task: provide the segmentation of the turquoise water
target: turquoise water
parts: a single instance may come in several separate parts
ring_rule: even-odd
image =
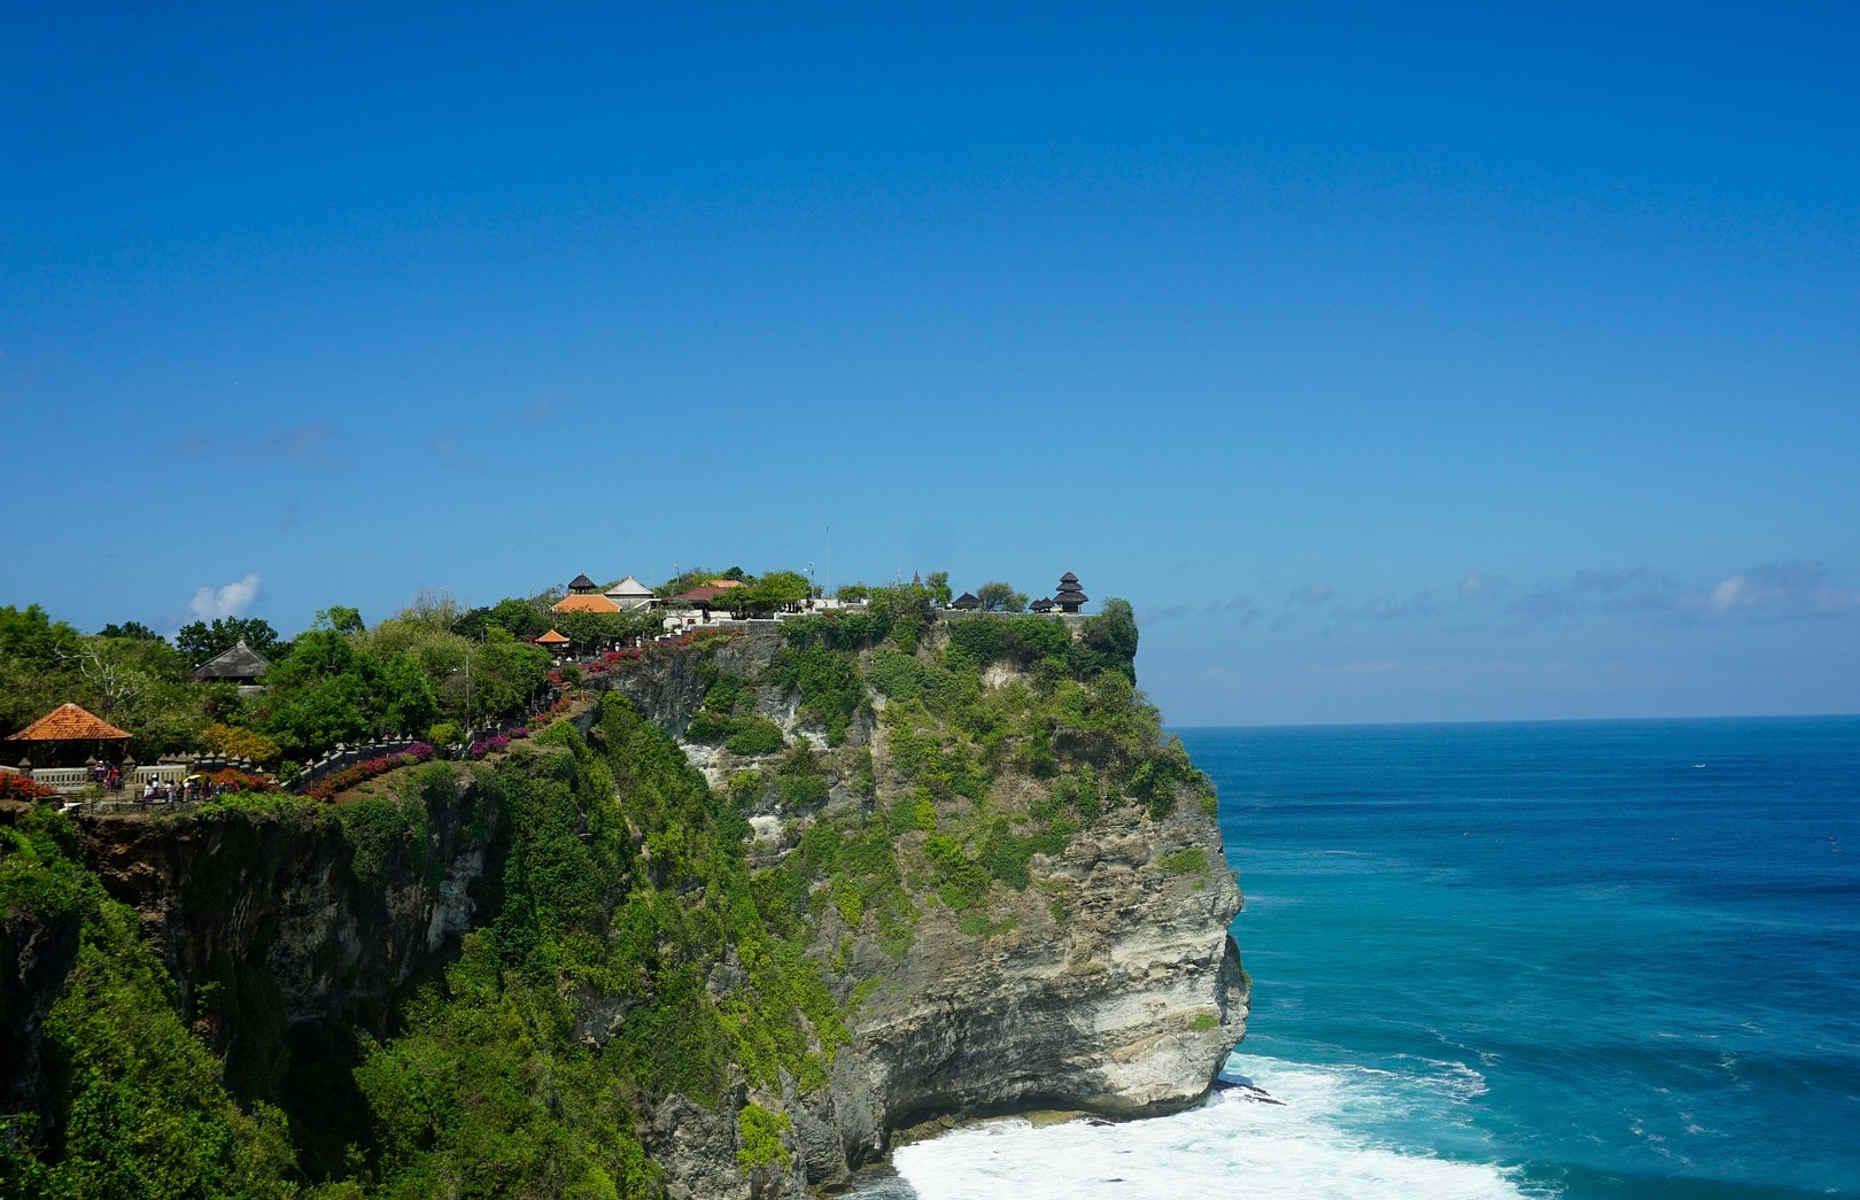
[[[1377,1142],[1451,1158],[1513,1165],[1520,1185],[1570,1196],[1721,1196],[1799,1191],[1860,1194],[1860,718],[1184,731],[1192,756],[1221,786],[1224,837],[1249,899],[1235,929],[1258,993],[1240,1070],[1281,1062],[1368,1067],[1403,1075],[1477,1073],[1479,1094],[1348,1116],[1344,1125]]]
[[[1389,1196],[1738,1197],[1860,1193],[1860,718],[1182,730],[1192,756],[1219,784],[1226,850],[1248,897],[1234,928],[1256,989],[1248,1039],[1228,1061],[1228,1076],[1259,1084],[1284,1104],[1245,1103],[1228,1091],[1200,1110],[1151,1122],[1039,1129],[1014,1121],[959,1133],[901,1151],[897,1170],[923,1200],[994,1196]]]

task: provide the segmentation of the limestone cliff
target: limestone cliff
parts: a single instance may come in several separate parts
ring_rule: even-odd
[[[690,785],[721,828],[746,828],[736,870],[753,885],[759,950],[723,929],[694,962],[668,926],[639,947],[647,967],[588,971],[563,986],[569,1039],[583,1054],[642,1053],[637,1015],[668,1002],[669,972],[696,973],[697,1003],[719,1013],[761,1003],[773,936],[825,993],[797,1010],[801,1042],[777,1053],[746,1036],[697,1090],[629,1084],[627,1120],[651,1161],[639,1187],[683,1197],[799,1197],[885,1155],[894,1132],[930,1117],[1056,1106],[1134,1117],[1196,1103],[1246,1026],[1247,984],[1227,929],[1241,901],[1222,855],[1212,792],[1128,683],[1129,652],[1095,660],[1062,625],[1030,618],[831,643],[835,629],[756,630],[688,653],[660,654],[597,678],[670,735],[715,793]],[[177,981],[177,1009],[222,1060],[229,1091],[290,1108],[300,1164],[312,1178],[338,1178],[354,1144],[375,1136],[355,1080],[356,1030],[391,1046],[407,989],[459,955],[461,935],[499,920],[524,937],[503,896],[527,836],[522,813],[555,814],[569,849],[608,837],[582,797],[559,791],[525,809],[483,768],[475,775],[427,771],[397,797],[332,811],[286,804],[167,818],[80,819],[78,853],[112,895],[139,913],[145,938]],[[542,780],[606,780],[620,824],[606,896],[656,920],[694,921],[707,884],[676,862],[683,840],[651,784],[629,779],[628,752],[590,712],[576,723],[582,734],[513,766]],[[73,929],[11,917],[0,925],[0,993],[11,1030],[4,1096],[21,1111],[46,1105],[36,1026],[71,963]]]
[[[843,963],[842,979],[870,981],[825,1088],[781,1097],[795,1117],[796,1173],[813,1184],[842,1182],[857,1166],[883,1156],[893,1132],[929,1117],[1040,1107],[1074,1108],[1121,1116],[1156,1114],[1192,1104],[1204,1096],[1226,1054],[1244,1035],[1249,991],[1228,928],[1241,903],[1211,807],[1183,797],[1160,815],[1141,805],[1112,806],[1057,851],[1031,857],[1028,888],[992,887],[980,913],[961,914],[935,902],[919,905],[910,945],[900,955],[873,921],[852,928],[830,907],[815,937],[815,952]],[[816,748],[830,781],[828,802],[816,812],[784,803],[778,792],[759,793],[750,805],[759,861],[772,866],[798,851],[808,829],[847,811],[888,809],[913,792],[883,718],[887,697],[868,689],[874,712],[848,722],[843,745],[835,750],[796,690],[763,681],[748,708]],[[654,1152],[695,1195],[747,1195],[717,1170],[715,1131],[695,1113],[676,1107],[664,1114]],[[674,732],[689,729],[705,690],[690,672],[621,676],[614,685]],[[713,673],[765,681],[782,644],[774,634],[751,634],[718,651]],[[687,739],[680,745],[719,792],[770,759]],[[1050,782],[1007,764],[996,771],[987,797],[997,811],[1023,816],[1051,787]],[[984,676],[990,694],[1027,684],[1024,673],[998,664]],[[920,855],[930,834],[920,828],[895,839],[902,860]],[[974,804],[934,802],[939,818]],[[927,658],[944,643],[933,634],[920,654]],[[865,768],[873,775],[864,795],[856,778]]]

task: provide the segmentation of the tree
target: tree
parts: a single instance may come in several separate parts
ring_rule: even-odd
[[[475,640],[482,640],[490,627],[498,627],[516,638],[527,639],[540,635],[552,626],[548,603],[537,603],[535,598],[509,597],[492,606],[472,609],[453,622],[453,632]]]
[[[249,648],[268,659],[280,658],[288,648],[283,645],[277,632],[262,618],[215,618],[210,625],[198,620],[182,627],[176,635],[176,644],[191,667],[197,667],[243,640]]]
[[[63,621],[53,622],[39,604],[33,604],[22,610],[9,606],[0,607],[0,655],[21,659],[47,669],[58,661],[60,650],[70,651],[75,648],[79,635],[75,628]]]
[[[734,611],[748,610],[770,612],[806,600],[811,593],[811,585],[805,576],[795,571],[779,570],[765,574],[751,586],[730,590],[719,597],[719,601],[727,605]]]
[[[976,594],[980,604],[980,610],[986,612],[1007,612],[1016,613],[1024,611],[1027,601],[1026,595],[1015,591],[1008,583],[997,581],[991,581],[981,586]]]
[[[366,628],[358,609],[347,606],[336,605],[317,612],[315,619],[317,626],[344,634],[362,633]]]
[[[113,638],[142,640],[165,641],[163,637],[147,626],[139,622],[131,620],[118,624],[114,623],[104,626],[96,635],[101,638]]]
[[[930,575],[926,584],[936,602],[939,607],[948,607],[953,597],[953,592],[949,582],[949,571],[937,571]]]
[[[1079,639],[1072,644],[1071,656],[1075,673],[1088,679],[1104,671],[1116,671],[1135,683],[1134,658],[1138,648],[1139,632],[1131,605],[1124,599],[1113,598],[1106,601],[1100,613],[1086,619],[1081,625]]]

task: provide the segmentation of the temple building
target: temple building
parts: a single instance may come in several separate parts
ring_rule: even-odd
[[[1047,614],[1052,612],[1055,606],[1053,600],[1049,598],[1042,597],[1031,602],[1028,609],[1034,614]]]
[[[618,603],[599,592],[599,587],[585,573],[577,576],[568,586],[569,594],[552,606],[552,611],[558,613],[574,612],[613,613],[620,611]]]
[[[241,695],[250,695],[262,689],[263,680],[270,666],[266,659],[252,650],[242,638],[231,647],[210,659],[192,672],[192,679],[201,682],[229,682],[238,685]]]
[[[1053,603],[1062,613],[1075,614],[1079,612],[1081,606],[1088,601],[1088,597],[1080,590],[1080,582],[1075,574],[1069,571],[1060,578],[1058,588],[1053,598]]]
[[[644,609],[650,606],[654,598],[653,590],[642,583],[630,574],[605,592],[605,596],[623,611],[630,611]]]
[[[977,596],[972,593],[966,591],[953,601],[950,606],[952,609],[964,611],[973,611],[979,608],[981,602]]]

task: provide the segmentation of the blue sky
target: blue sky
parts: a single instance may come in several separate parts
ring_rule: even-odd
[[[1071,568],[1093,596],[1126,595],[1143,615],[1142,682],[1179,724],[1860,711],[1860,155],[1860,18],[1850,6],[1424,6],[1032,8],[820,8],[326,8],[307,19],[269,11],[13,10],[0,51],[0,379],[11,474],[0,546],[0,604],[37,601],[86,628],[129,617],[170,629],[194,611],[246,611],[292,632],[332,602],[378,617],[429,586],[477,603],[589,574],[661,577],[684,565],[827,565],[836,583],[947,567],[963,587],[1001,576],[1038,595]]]

